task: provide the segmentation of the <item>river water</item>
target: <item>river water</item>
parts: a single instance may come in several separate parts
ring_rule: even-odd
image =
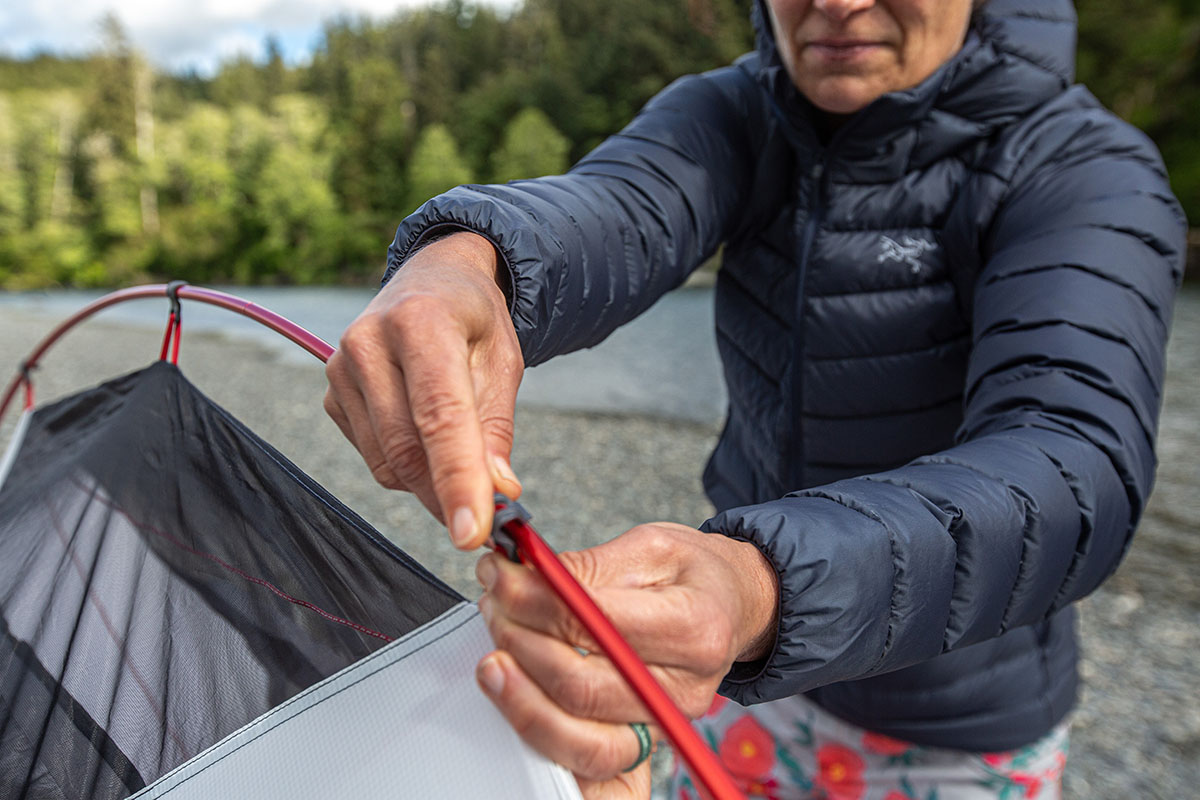
[[[530,406],[604,413],[630,413],[707,423],[721,420],[727,402],[718,362],[712,324],[713,296],[711,289],[688,287],[665,295],[651,310],[615,333],[598,347],[564,356],[526,372],[518,400]],[[374,295],[374,290],[357,288],[272,288],[239,287],[226,290],[289,318],[335,346],[347,326]],[[279,351],[284,359],[308,360],[310,356],[263,326],[225,310],[190,302],[185,309],[185,331],[219,332],[235,338],[249,339]],[[94,291],[55,291],[23,293],[0,293],[0,321],[6,308],[46,317],[48,322],[59,321],[102,294]],[[167,308],[165,299],[143,299],[108,308],[97,318],[128,325],[163,328]]]

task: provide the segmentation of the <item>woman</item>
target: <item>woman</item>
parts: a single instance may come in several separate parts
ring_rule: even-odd
[[[448,191],[402,223],[389,256],[388,284],[349,331],[329,369],[328,409],[385,485],[412,490],[445,521],[459,547],[477,547],[487,535],[491,490],[520,491],[509,465],[513,405],[522,367],[596,342],[644,309],[723,244],[715,323],[730,397],[729,420],[704,476],[718,514],[697,530],[666,523],[647,525],[566,559],[689,715],[703,715],[716,688],[734,700],[701,721],[733,773],[756,796],[787,797],[1056,797],[1076,679],[1072,604],[1112,572],[1128,544],[1152,483],[1165,339],[1182,261],[1184,223],[1152,144],[1072,84],[1073,9],[1061,0],[841,0],[769,0],[757,4],[758,49],[728,68],[679,80],[649,103],[636,120],[561,177]],[[530,744],[575,771],[588,798],[646,796],[644,711],[601,656],[580,656],[591,644],[533,573],[486,555],[478,566],[484,612],[498,647],[478,668],[482,687]],[[674,789],[691,798],[685,775]]]

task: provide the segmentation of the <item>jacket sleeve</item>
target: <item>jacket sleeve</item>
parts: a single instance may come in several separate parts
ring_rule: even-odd
[[[729,510],[706,523],[704,528],[753,542],[770,558],[780,577],[779,627],[774,649],[763,662],[735,665],[721,692],[743,703],[761,702],[831,683],[891,671],[1041,620],[1095,589],[1115,569],[1130,541],[1152,486],[1156,429],[1164,378],[1164,354],[1175,290],[1181,278],[1185,224],[1152,143],[1099,108],[1046,124],[1026,141],[1010,186],[981,245],[985,260],[973,288],[973,347],[969,358],[963,422],[953,447],[892,470],[802,491],[762,505]]]
[[[680,284],[727,236],[750,188],[754,104],[760,102],[749,74],[737,66],[677,80],[649,102],[632,123],[562,175],[499,185],[462,185],[429,201],[401,223],[389,252],[385,282],[428,237],[455,228],[475,231],[490,239],[506,263],[512,288],[511,313],[527,367],[540,363],[553,355],[595,345],[615,329],[648,308],[662,294]]]

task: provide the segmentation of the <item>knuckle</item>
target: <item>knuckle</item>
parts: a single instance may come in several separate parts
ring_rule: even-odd
[[[573,614],[559,615],[557,623],[557,636],[572,645],[591,651],[596,649],[594,642],[584,627]]]
[[[451,486],[464,480],[475,473],[474,463],[461,454],[447,455],[440,451],[436,458],[429,458],[429,475],[435,487],[442,491],[449,491]],[[484,469],[482,461],[477,463],[478,469],[481,473]],[[491,491],[489,482],[488,491]]]
[[[589,780],[602,780],[610,777],[619,772],[624,766],[621,751],[620,736],[623,732],[619,731],[611,735],[604,736],[598,740],[587,742],[577,754],[575,771]]]
[[[723,673],[732,661],[731,648],[733,639],[731,627],[723,614],[714,614],[709,618],[708,623],[693,630],[690,651],[694,656],[695,671],[705,674]]]
[[[324,393],[322,402],[324,410],[331,415],[336,411],[340,411],[340,405],[335,398],[332,387],[328,387]]]
[[[433,439],[440,439],[453,434],[462,423],[467,414],[467,404],[455,393],[449,389],[437,387],[429,387],[421,395],[419,401],[414,398],[412,410],[413,420],[424,438]]]
[[[399,479],[386,463],[380,463],[369,465],[370,472],[377,483],[387,489],[400,490],[407,488],[405,483]]]
[[[494,644],[497,649],[513,652],[516,650],[518,643],[513,626],[503,623],[498,616],[494,616],[488,624],[488,628]]]
[[[593,549],[587,548],[582,550],[566,551],[560,554],[560,558],[577,580],[585,586],[593,585],[597,582],[600,571],[600,565],[597,555]]]
[[[683,713],[690,719],[696,719],[705,714],[712,703],[713,690],[698,684],[692,684],[681,692],[680,696],[676,698],[676,702]]]
[[[515,732],[523,739],[530,742],[536,732],[539,724],[539,717],[530,709],[524,706],[519,706],[512,709],[506,715]]]
[[[510,348],[497,348],[491,359],[492,367],[503,382],[514,384],[518,383],[524,371],[524,359],[518,347]]]
[[[349,325],[340,337],[338,352],[328,363],[326,369],[328,375],[332,371],[336,373],[344,368],[343,359],[349,359],[354,360],[365,351],[373,350],[377,337],[376,326],[370,323],[371,317],[361,317]]]
[[[442,299],[430,293],[418,291],[408,291],[394,300],[383,314],[382,322],[400,341],[419,342],[430,338],[432,329],[443,326],[446,321],[452,318],[452,310],[443,303]]]
[[[481,423],[491,442],[500,444],[506,452],[511,452],[515,434],[514,421],[511,417],[501,414],[488,414],[481,419]]]
[[[340,348],[329,357],[324,366],[324,373],[328,382],[333,385],[340,381],[343,375],[344,370],[343,365],[343,358]]]
[[[643,549],[648,559],[656,561],[665,560],[673,556],[677,550],[678,542],[674,534],[658,525],[648,524],[639,526],[639,534],[643,539],[638,543]]]
[[[599,718],[602,696],[594,683],[577,672],[573,673],[560,673],[553,687],[547,687],[548,693],[557,701],[562,708],[572,715],[587,719]]]
[[[385,444],[383,455],[385,463],[379,466],[388,468],[398,480],[406,484],[418,481],[427,472],[426,457],[425,453],[418,444],[408,437],[396,437]]]
[[[411,287],[393,298],[391,303],[387,306],[385,316],[390,325],[403,326],[415,322],[425,322],[422,317],[439,309],[440,301],[438,297],[426,290]]]
[[[327,415],[336,421],[345,420],[345,414],[343,409],[334,394],[331,386],[326,392],[323,398],[323,408]]]
[[[511,610],[521,609],[527,600],[528,593],[521,580],[514,580],[514,576],[507,569],[499,569],[493,584],[488,590],[488,594],[492,596],[501,607]]]

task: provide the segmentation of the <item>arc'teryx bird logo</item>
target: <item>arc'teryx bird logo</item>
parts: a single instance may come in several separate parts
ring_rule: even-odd
[[[936,250],[938,246],[935,242],[904,235],[899,242],[887,236],[882,236],[880,243],[882,251],[877,257],[877,263],[883,263],[889,261],[895,261],[908,264],[913,273],[919,272],[923,265],[919,258],[926,253]]]

